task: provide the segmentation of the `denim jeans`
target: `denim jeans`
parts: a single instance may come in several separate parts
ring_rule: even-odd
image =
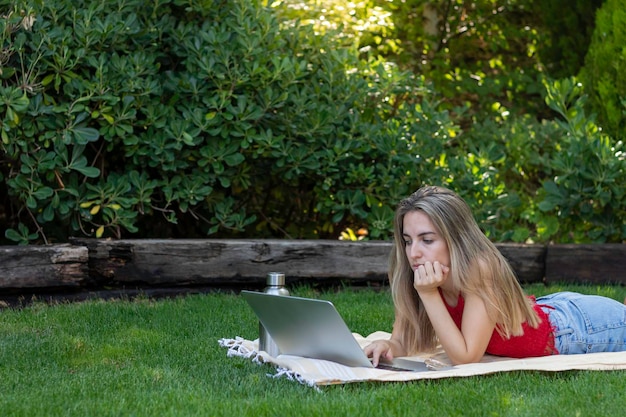
[[[548,315],[551,323],[555,328],[555,346],[559,354],[577,354],[586,353],[626,351],[626,305],[610,298],[593,295],[585,295],[572,292],[560,292],[537,298],[537,302]]]

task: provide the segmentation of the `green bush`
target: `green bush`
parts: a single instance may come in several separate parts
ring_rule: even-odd
[[[450,166],[460,166],[475,175],[450,176],[450,186],[463,196],[474,210],[475,216],[488,236],[497,241],[579,243],[623,242],[626,238],[626,191],[623,186],[626,181],[626,161],[623,143],[612,138],[603,132],[585,112],[586,96],[580,83],[573,78],[554,81],[545,80],[545,103],[558,115],[558,119],[537,121],[533,116],[509,117],[501,121],[487,119],[462,134],[458,141],[457,157]]]
[[[545,179],[552,176],[550,157],[558,145],[555,139],[561,134],[559,126],[550,121],[538,121],[531,114],[522,116],[510,116],[500,121],[489,119],[477,123],[460,137],[459,145],[467,155],[464,159],[456,158],[463,161],[467,171],[475,173],[474,177],[462,176],[451,183],[468,202],[473,209],[476,218],[487,235],[493,240],[502,241],[526,242],[528,241],[541,242],[548,240],[550,236],[540,235],[537,225],[541,220],[537,215],[536,194]]]
[[[422,99],[429,91],[420,78],[412,77],[382,63],[363,68],[352,50],[337,45],[330,36],[316,36],[311,26],[283,25],[257,1],[206,1],[192,4],[178,0],[151,3],[139,0],[100,2],[57,1],[16,3],[2,19],[3,55],[0,111],[2,115],[2,157],[0,167],[8,196],[3,202],[1,215],[7,220],[6,238],[20,243],[65,241],[73,234],[119,237],[336,237],[345,226],[368,224],[373,237],[380,237],[389,229],[392,209],[387,204],[417,186],[442,153],[444,140],[455,128],[446,114]]]
[[[515,61],[507,45],[508,30],[500,30],[491,61],[486,54],[461,71],[407,73],[375,54],[364,53],[356,38],[382,42],[383,28],[373,37],[350,31],[336,32],[330,27],[318,33],[319,24],[303,24],[279,7],[270,9],[253,0],[207,0],[193,4],[183,0],[114,0],[102,3],[61,0],[0,3],[0,91],[0,220],[5,227],[4,242],[43,243],[67,241],[71,235],[123,238],[187,237],[316,238],[357,237],[344,231],[366,228],[371,239],[389,239],[395,203],[424,183],[447,184],[468,200],[485,232],[495,241],[619,242],[625,239],[623,144],[602,133],[583,107],[585,99],[576,83],[567,80],[539,85],[541,77],[525,74],[521,67],[502,77]],[[455,55],[477,39],[461,39],[444,52],[439,63],[452,62]],[[539,95],[543,88],[547,91],[546,107],[554,113],[534,111],[542,106],[526,99]],[[465,93],[476,95],[481,106],[467,105]],[[467,75],[484,66],[480,84]],[[441,88],[436,85],[452,73],[456,81]],[[540,117],[556,113],[560,121]],[[531,47],[539,35],[528,34]],[[370,14],[384,16],[380,8]],[[487,26],[474,33],[488,33]]]
[[[626,139],[626,84],[626,22],[626,0],[607,0],[596,14],[596,26],[580,77],[590,98],[590,104],[592,111],[598,115],[598,124],[604,128],[608,134],[619,139]]]
[[[540,200],[538,207],[545,215],[544,219],[547,229],[545,233],[553,239],[562,242],[622,242],[626,239],[626,160],[623,142],[614,140],[600,129],[585,113],[585,108],[587,96],[583,94],[583,86],[574,79],[565,79],[547,85],[546,103],[562,116],[562,120],[558,121],[563,133],[559,138],[554,154],[549,156],[554,178],[545,181],[539,194]]]

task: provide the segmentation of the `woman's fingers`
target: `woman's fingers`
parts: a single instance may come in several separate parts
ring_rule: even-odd
[[[372,358],[372,363],[375,367],[378,366],[381,356],[390,361],[393,357],[390,346],[387,342],[383,341],[376,341],[369,345],[364,348],[364,351],[367,356]]]
[[[433,262],[426,262],[415,270],[414,277],[414,286],[416,290],[421,289],[431,289],[436,288],[442,284],[445,280],[449,267],[441,264],[437,261]]]

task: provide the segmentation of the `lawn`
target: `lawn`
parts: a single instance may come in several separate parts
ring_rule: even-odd
[[[0,409],[3,416],[357,416],[365,415],[476,416],[545,416],[576,415],[593,416],[622,415],[626,402],[626,371],[599,372],[575,371],[560,373],[514,372],[484,376],[403,383],[359,383],[314,389],[289,380],[269,377],[275,371],[268,365],[259,366],[243,358],[227,358],[225,349],[218,345],[218,338],[240,336],[253,340],[259,331],[255,317],[245,302],[237,294],[213,293],[168,299],[102,300],[51,305],[36,303],[21,309],[0,310]],[[333,301],[353,331],[366,335],[376,330],[390,330],[393,313],[389,291],[345,288],[338,291],[322,291],[301,287],[291,291],[294,295],[324,298]],[[622,301],[626,293],[625,287],[568,287],[574,290],[605,295]],[[534,285],[526,289],[537,295],[565,288]]]

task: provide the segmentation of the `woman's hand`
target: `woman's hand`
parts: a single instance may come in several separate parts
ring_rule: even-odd
[[[372,364],[376,367],[379,363],[382,358],[385,361],[391,361],[394,357],[394,348],[397,344],[397,342],[392,340],[376,340],[369,345],[364,348],[364,351],[367,356],[372,358]]]
[[[433,262],[426,262],[414,270],[414,281],[413,286],[418,293],[424,293],[435,290],[443,284],[448,277],[449,267],[441,264],[437,261]]]

